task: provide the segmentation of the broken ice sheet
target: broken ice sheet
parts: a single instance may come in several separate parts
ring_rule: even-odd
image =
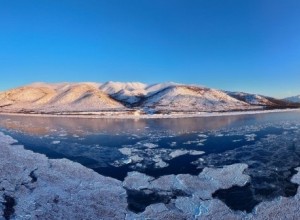
[[[257,135],[255,134],[246,134],[245,136],[245,140],[249,142],[250,141],[254,141]]]
[[[145,143],[142,145],[148,148],[155,148],[159,146],[157,144],[149,143]]]

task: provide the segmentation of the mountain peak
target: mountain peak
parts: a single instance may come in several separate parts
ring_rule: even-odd
[[[298,96],[293,96],[285,98],[284,100],[295,103],[300,103],[300,95],[296,95]]]
[[[171,82],[161,83],[150,85],[138,82],[116,82],[110,81],[103,84],[91,82],[75,83],[70,83],[66,82],[60,83],[50,83],[39,82],[9,90],[5,92],[0,93],[0,112],[13,112],[20,113],[25,112],[55,114],[61,113],[68,114],[80,114],[86,112],[91,112],[99,114],[130,114],[136,111],[146,113],[176,113],[180,112],[185,113],[227,111],[245,110],[262,109],[266,107],[287,107],[291,106],[289,102],[259,95],[240,92],[226,92],[219,90],[196,85],[188,85]]]

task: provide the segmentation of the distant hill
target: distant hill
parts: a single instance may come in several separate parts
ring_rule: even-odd
[[[285,101],[289,101],[295,103],[300,103],[300,95],[296,96],[289,97],[284,99]]]
[[[39,83],[18,88],[7,91],[0,94],[0,111],[10,112],[42,112],[46,113],[55,112],[71,112],[94,111],[110,109],[116,109],[125,108],[122,104],[112,98],[107,94],[99,89],[97,84],[87,83],[73,83],[51,84],[45,84]]]
[[[126,83],[118,82],[96,83],[87,82],[83,83],[61,83],[55,84],[37,83],[13,89],[0,93],[0,112],[26,113],[71,114],[102,112],[109,115],[110,112],[132,114],[137,111],[141,114],[164,113],[168,114],[182,112],[180,113],[239,111],[272,108],[296,107],[288,100],[281,100],[269,97],[239,92],[230,92],[213,89],[200,86],[179,84],[171,82],[148,85],[138,82]]]

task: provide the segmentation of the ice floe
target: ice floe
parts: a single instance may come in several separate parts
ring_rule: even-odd
[[[0,182],[0,196],[2,203],[0,207],[0,215],[13,219],[138,219],[252,219],[299,219],[300,190],[294,197],[279,197],[275,200],[262,202],[250,213],[232,210],[219,200],[212,197],[213,193],[220,189],[228,189],[233,186],[245,186],[250,180],[248,165],[241,163],[225,166],[221,168],[205,168],[197,175],[184,174],[163,176],[156,179],[138,172],[130,172],[123,182],[101,175],[77,163],[64,159],[57,160],[49,159],[42,155],[26,150],[20,145],[11,145],[17,142],[10,137],[0,133],[0,159],[0,174],[2,178]],[[293,176],[291,182],[300,185],[300,168],[296,168],[297,173]],[[137,202],[142,195],[151,199],[145,204]],[[12,203],[11,211],[3,213],[8,200]],[[135,204],[140,204],[141,211],[133,211]]]

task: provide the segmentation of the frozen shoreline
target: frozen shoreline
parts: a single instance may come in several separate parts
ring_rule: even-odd
[[[245,164],[236,164],[225,166],[221,168],[206,168],[196,176],[185,174],[163,176],[156,179],[138,172],[130,172],[123,182],[101,175],[77,163],[64,159],[49,159],[43,155],[24,149],[22,145],[11,145],[17,142],[10,137],[0,132],[0,213],[0,219],[105,219],[124,219],[128,220],[137,219],[239,219],[255,220],[272,219],[293,219],[299,217],[300,191],[293,197],[279,197],[271,201],[266,201],[257,205],[251,213],[231,210],[222,202],[211,195],[218,189],[227,189],[233,186],[243,186],[250,182],[250,177],[243,172],[249,167]],[[162,201],[158,201],[146,206],[144,211],[135,213],[128,209],[130,194],[146,194],[150,192],[166,199],[173,198],[166,204]],[[298,173],[291,178],[292,183],[300,184],[300,168],[297,168]]]
[[[209,112],[187,113],[182,113],[160,114],[131,115],[127,114],[109,114],[103,115],[103,113],[93,112],[82,112],[79,114],[69,113],[71,114],[62,114],[42,113],[44,114],[36,113],[18,113],[0,112],[0,115],[13,116],[20,116],[43,117],[56,117],[79,118],[88,118],[95,119],[99,118],[108,119],[149,119],[172,118],[186,118],[209,117],[227,116],[242,115],[265,114],[269,113],[292,112],[300,112],[300,108],[293,108],[289,109],[285,109],[263,110],[242,111],[222,112]]]

